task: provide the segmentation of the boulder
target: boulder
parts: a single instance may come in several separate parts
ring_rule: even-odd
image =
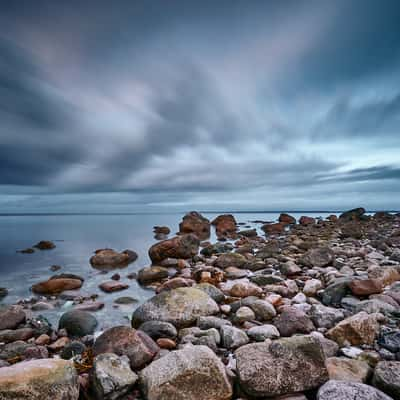
[[[183,217],[182,221],[179,225],[179,233],[184,234],[192,233],[196,235],[200,240],[206,240],[210,235],[210,221],[199,213],[195,211],[191,211]]]
[[[42,400],[46,399],[57,400],[78,400],[79,394],[79,386],[77,373],[72,362],[58,359],[39,359],[18,363],[12,366],[0,368],[0,399],[5,400]]]
[[[274,324],[277,328],[282,336],[288,337],[297,334],[304,333],[309,333],[316,329],[311,319],[302,311],[298,307],[286,306],[283,309],[282,313],[277,316],[274,320]]]
[[[366,211],[364,208],[360,207],[359,208],[355,208],[344,212],[341,214],[340,213],[339,220],[342,221],[357,221],[363,219],[363,217]]]
[[[98,323],[97,320],[90,312],[81,310],[72,310],[64,313],[61,317],[59,321],[59,329],[66,329],[66,330],[70,336],[82,337],[86,335],[90,335],[93,334]]]
[[[40,250],[47,250],[54,249],[56,246],[53,242],[45,240],[43,240],[32,246]]]
[[[279,222],[286,224],[296,224],[296,218],[286,213],[281,213],[278,219]]]
[[[91,379],[93,391],[98,399],[109,400],[115,400],[127,393],[132,389],[139,377],[130,369],[129,360],[126,356],[120,357],[115,354],[109,353],[105,353],[97,356],[94,361],[93,368],[91,372]]]
[[[329,379],[325,364],[325,357],[320,344],[316,339],[310,336],[294,336],[290,338],[279,339],[272,342],[256,343],[245,345],[236,350],[237,369],[240,386],[248,395],[256,397],[270,397],[313,389],[318,387]]]
[[[317,400],[368,400],[393,400],[392,398],[386,395],[382,392],[378,390],[371,386],[365,384],[354,382],[350,382],[334,380],[330,380],[321,387],[318,392],[317,396]]]
[[[12,306],[0,307],[0,330],[13,329],[17,328],[21,323],[25,322],[26,318],[26,314],[21,306],[13,305]]]
[[[144,332],[148,335],[154,340],[161,338],[166,338],[175,339],[178,333],[175,327],[171,323],[159,321],[147,321],[140,325],[138,329]]]
[[[318,291],[322,289],[323,286],[321,281],[318,279],[310,279],[306,281],[303,290],[303,292],[306,296],[311,297],[316,295]]]
[[[325,267],[331,264],[334,260],[334,253],[329,247],[325,246],[308,250],[299,260],[300,263],[310,268],[320,268]]]
[[[339,309],[331,307],[324,306],[321,304],[313,304],[310,313],[311,320],[312,320],[316,327],[329,329],[332,328],[335,324],[344,319],[344,313]]]
[[[316,221],[315,218],[306,216],[301,216],[299,220],[299,224],[303,226],[314,225]]]
[[[137,280],[142,284],[147,284],[151,283],[155,281],[159,281],[163,279],[168,277],[168,269],[164,267],[156,266],[150,266],[148,267],[143,268],[138,272],[138,276]]]
[[[32,291],[37,294],[48,295],[56,295],[64,291],[69,290],[79,289],[82,285],[82,281],[78,279],[64,278],[60,278],[58,279],[51,279],[36,284],[32,286]]]
[[[383,392],[390,396],[395,400],[400,400],[400,361],[380,361],[377,365],[374,371],[373,379],[372,380],[372,384]]]
[[[178,327],[185,327],[195,322],[198,317],[216,314],[219,310],[218,306],[214,300],[203,291],[193,288],[179,288],[168,291],[164,291],[148,300],[136,309],[132,317],[132,326],[137,327],[144,322],[149,321],[160,321],[169,322]]]
[[[158,345],[143,331],[138,330],[125,326],[116,326],[104,331],[96,340],[93,347],[93,352],[95,356],[106,353],[113,353],[119,356],[127,356],[130,361],[131,369],[139,369],[149,363],[159,351]]]
[[[242,330],[238,328],[229,325],[225,325],[220,328],[222,342],[222,346],[228,349],[235,349],[248,343],[249,339],[246,333]]]
[[[326,359],[326,365],[329,375],[330,379],[344,381],[351,381],[356,382],[365,383],[371,374],[371,369],[366,361],[359,360],[355,360],[343,357],[331,357]]]
[[[231,267],[241,268],[245,266],[247,259],[242,255],[238,253],[226,253],[222,254],[215,260],[214,265],[219,268],[224,269]]]
[[[357,296],[369,296],[369,295],[381,293],[383,289],[383,284],[382,280],[378,279],[357,279],[349,282],[349,287],[353,294]]]
[[[329,330],[326,335],[329,338],[337,342],[341,346],[345,346],[349,344],[354,345],[360,345],[364,344],[368,345],[372,345],[379,332],[379,324],[377,320],[377,316],[374,314],[368,314],[365,312],[360,312],[345,319]]]
[[[138,257],[137,253],[131,250],[126,250],[122,252],[118,252],[112,249],[99,249],[95,251],[95,255],[90,258],[90,263],[94,268],[99,269],[105,269],[105,270],[125,267],[129,264],[135,261]]]
[[[223,214],[225,215],[220,215],[214,219],[211,223],[216,229],[216,233],[217,237],[230,237],[235,236],[237,227],[236,221],[233,215],[229,214]]]
[[[266,340],[267,339],[275,339],[280,337],[280,333],[274,325],[266,324],[264,325],[251,327],[247,332],[247,335],[253,340],[258,342],[262,342]]]
[[[157,243],[150,247],[149,252],[149,256],[152,262],[155,263],[160,262],[168,258],[178,258],[187,259],[197,255],[199,247],[200,242],[198,238],[193,234],[184,234],[186,235],[177,236],[171,239],[165,240]]]
[[[261,228],[266,234],[271,235],[278,235],[283,233],[284,231],[285,233],[286,224],[282,223],[268,223],[263,225],[262,224]]]
[[[146,399],[151,400],[163,400],[167,399],[182,400],[230,400],[232,396],[232,388],[226,373],[225,367],[219,359],[207,346],[188,346],[181,350],[173,351],[161,358],[153,362],[140,372],[140,385]]]

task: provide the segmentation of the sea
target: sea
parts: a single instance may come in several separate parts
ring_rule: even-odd
[[[168,226],[171,230],[171,236],[177,231],[184,213],[155,213],[152,214],[0,214],[0,287],[8,288],[9,294],[0,303],[8,304],[32,297],[31,286],[36,283],[47,279],[56,273],[71,273],[81,275],[85,280],[80,292],[87,295],[98,294],[98,300],[105,303],[105,307],[95,313],[99,323],[98,329],[102,330],[120,324],[128,324],[133,311],[139,305],[154,295],[154,291],[140,286],[135,279],[128,279],[127,275],[149,265],[148,248],[157,242],[152,231],[154,226]],[[139,257],[135,262],[124,268],[105,273],[91,267],[89,260],[95,250],[100,248],[112,248],[119,251],[130,249],[138,253]],[[256,221],[276,221],[281,212],[231,212],[243,227],[260,229],[261,223]],[[129,288],[123,291],[110,294],[103,293],[97,286],[108,279],[116,272],[120,274],[122,282],[129,284]],[[60,302],[59,306],[52,310],[36,312],[43,315],[54,325],[62,314],[72,307],[71,302]],[[56,248],[52,250],[36,251],[32,254],[24,254],[17,251],[32,246],[41,240],[51,240],[56,244]],[[297,219],[304,215],[324,218],[336,212],[311,212],[288,212]],[[122,296],[134,297],[138,302],[130,305],[116,305],[113,300]],[[211,220],[222,212],[204,212],[203,215]],[[56,272],[50,270],[51,265],[58,265],[63,268]],[[211,241],[216,242],[215,233],[212,231]]]

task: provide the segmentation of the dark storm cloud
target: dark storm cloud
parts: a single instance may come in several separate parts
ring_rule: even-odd
[[[5,205],[37,201],[37,208],[68,201],[72,208],[82,206],[86,195],[94,199],[97,192],[103,192],[118,207],[131,201],[138,204],[204,204],[208,202],[245,204],[251,200],[275,202],[287,198],[286,207],[315,199],[323,205],[335,199],[348,205],[346,196],[335,197],[352,182],[362,196],[371,195],[368,183],[398,179],[398,129],[400,125],[400,96],[396,89],[400,81],[400,39],[399,35],[400,5],[396,0],[374,1],[227,1],[148,1],[144,2],[120,1],[111,7],[108,1],[25,1],[1,3],[0,22],[0,191]],[[375,203],[391,190],[388,185],[380,187]]]

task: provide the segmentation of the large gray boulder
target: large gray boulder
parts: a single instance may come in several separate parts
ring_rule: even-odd
[[[174,400],[229,400],[232,396],[232,389],[223,364],[215,354],[207,346],[191,346],[189,345],[181,350],[171,352],[165,356],[153,362],[140,372],[140,385],[147,400],[163,400],[167,399]]]
[[[335,380],[331,380],[324,384],[319,390],[317,396],[317,400],[387,400],[394,400],[377,389],[371,386],[365,384],[354,382],[341,381]]]
[[[56,400],[77,400],[79,396],[79,385],[76,371],[72,362],[58,359],[40,359],[36,360],[21,362],[9,367],[0,368],[0,400],[43,400],[47,399]]]
[[[372,384],[385,393],[391,396],[396,400],[400,400],[400,361],[383,361],[379,362],[375,369]]]
[[[313,389],[318,387],[329,379],[328,373],[325,364],[325,357],[320,342],[311,336],[294,336],[290,338],[281,339],[271,342],[249,344],[241,347],[235,352],[237,363],[237,368],[240,385],[243,390],[251,396],[260,397],[270,397]]]
[[[219,310],[217,303],[205,292],[194,288],[185,287],[163,292],[151,298],[136,309],[132,317],[132,326],[137,327],[144,322],[149,321],[160,321],[169,322],[179,328],[188,326],[194,323],[198,317],[216,314]]]

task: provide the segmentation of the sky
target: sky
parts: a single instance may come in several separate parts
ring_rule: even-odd
[[[190,210],[339,210],[360,206],[371,210],[400,208],[400,2],[396,0],[283,0],[277,1],[237,0],[118,0],[113,2],[102,0],[0,0],[0,213],[47,212],[136,212]]]

